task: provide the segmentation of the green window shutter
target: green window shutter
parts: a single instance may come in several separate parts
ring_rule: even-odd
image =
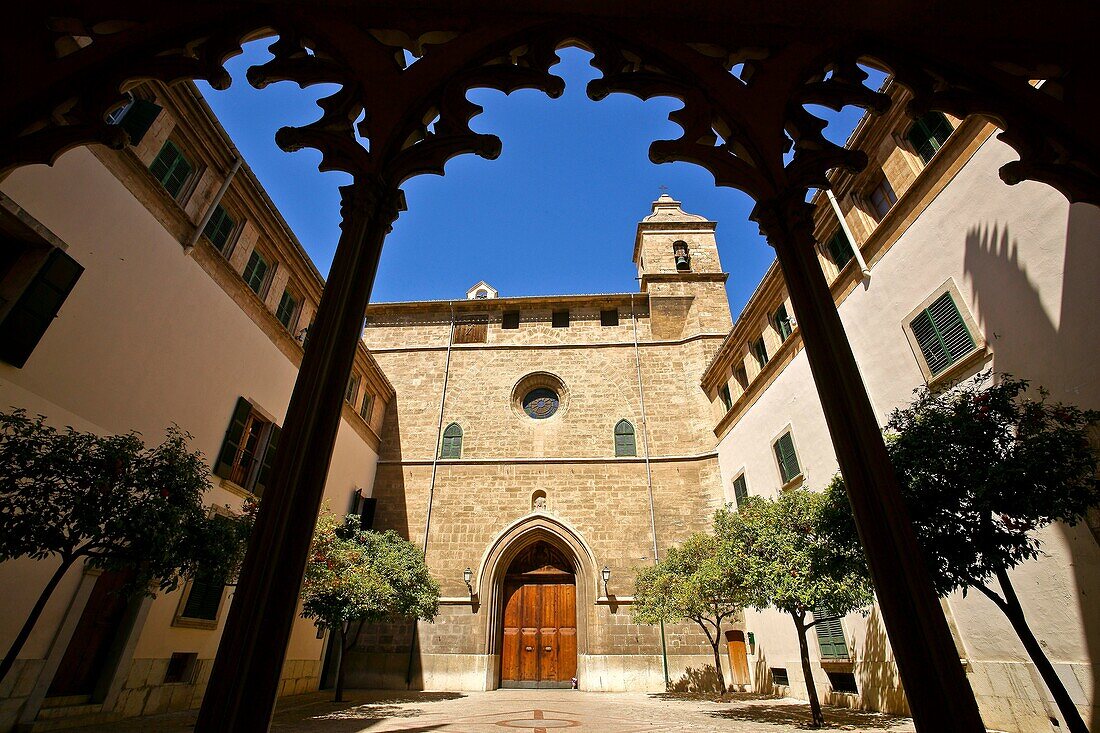
[[[223,207],[219,204],[215,209],[209,221],[203,231],[203,233],[217,249],[223,250],[229,239],[236,225],[235,221],[230,217]]]
[[[774,449],[780,470],[782,479],[784,483],[789,482],[801,472],[793,444],[793,439],[790,432],[787,432],[777,440],[774,445]]]
[[[180,616],[187,618],[212,621],[216,620],[225,586],[224,577],[210,575],[199,572],[192,581],[187,601]]]
[[[910,322],[910,327],[932,375],[936,375],[972,351],[976,345],[950,292],[942,295]]]
[[[258,251],[254,250],[251,254],[242,276],[247,285],[251,289],[258,295],[262,289],[269,265]]]
[[[459,459],[461,456],[463,433],[459,425],[455,423],[451,423],[444,431],[440,453],[440,458],[449,459]]]
[[[150,101],[141,99],[134,99],[131,104],[127,107],[123,116],[117,123],[129,136],[131,145],[138,145],[162,109],[162,107]]]
[[[214,468],[214,474],[227,479],[231,474],[233,462],[239,450],[245,426],[252,411],[252,404],[243,397],[239,397],[235,407]]]
[[[830,257],[838,268],[841,269],[854,257],[852,246],[843,230],[839,228],[826,243],[826,248]]]
[[[814,624],[819,643],[821,659],[847,659],[849,655],[840,619],[835,613],[820,607],[813,610],[814,619],[826,619]]]
[[[624,419],[619,421],[616,425],[614,430],[615,452],[615,457],[628,457],[637,455],[635,430],[632,424],[628,421]]]
[[[261,467],[254,485],[251,489],[255,495],[261,496],[269,483],[279,437],[281,430],[277,425],[271,425],[268,440],[265,449]]]
[[[167,140],[150,167],[150,171],[161,183],[171,196],[177,197],[192,172],[192,167],[175,144]]]
[[[939,150],[950,135],[953,129],[951,124],[941,112],[933,111],[915,120],[906,137],[914,149],[926,164],[930,162],[935,153]]]
[[[722,401],[727,413],[732,408],[733,404],[732,396],[728,384],[723,384],[719,391]]]
[[[277,309],[276,314],[279,321],[287,328],[291,328],[291,321],[297,308],[297,300],[293,297],[289,291],[284,291]]]
[[[44,335],[85,269],[65,252],[55,248],[50,252],[34,277],[0,324],[0,359],[21,369]]]
[[[740,507],[744,500],[748,498],[747,489],[747,482],[744,474],[743,473],[733,480],[733,488],[736,506]]]
[[[793,332],[790,319],[787,313],[785,304],[779,306],[773,317],[773,322],[782,342]]]
[[[769,357],[764,339],[761,337],[754,342],[752,348],[753,354],[759,365],[762,368],[768,363]]]

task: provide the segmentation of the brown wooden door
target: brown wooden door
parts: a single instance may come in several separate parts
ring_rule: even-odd
[[[127,609],[130,598],[120,592],[132,573],[126,572],[105,571],[98,577],[56,673],[47,692],[47,696],[63,696],[92,695],[103,672]]]
[[[751,684],[750,680],[745,635],[742,630],[730,630],[725,632],[732,678],[729,684],[743,686]]]
[[[576,589],[573,583],[506,581],[502,653],[502,687],[568,687],[577,667],[576,620]]]

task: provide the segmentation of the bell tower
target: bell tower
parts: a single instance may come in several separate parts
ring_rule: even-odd
[[[725,288],[728,273],[723,272],[719,257],[715,235],[717,224],[702,216],[688,213],[681,208],[681,203],[663,192],[652,204],[652,212],[638,223],[633,256],[638,270],[642,291],[649,293],[654,338],[677,338],[703,332],[727,332],[733,325]]]

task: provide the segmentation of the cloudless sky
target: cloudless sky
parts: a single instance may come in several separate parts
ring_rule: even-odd
[[[409,209],[401,214],[386,242],[372,296],[372,302],[461,298],[479,279],[489,282],[504,296],[637,291],[638,283],[631,257],[636,227],[664,186],[688,211],[718,222],[717,236],[722,264],[730,276],[727,288],[735,318],[775,256],[748,218],[753,202],[736,190],[715,188],[711,175],[697,166],[681,163],[655,165],[647,160],[650,141],[678,137],[681,129],[667,118],[682,103],[666,97],[645,102],[621,93],[593,103],[584,94],[586,82],[598,75],[585,51],[573,48],[559,51],[562,62],[552,70],[566,81],[565,95],[555,101],[536,91],[518,91],[509,96],[492,90],[473,90],[468,97],[485,109],[470,125],[477,132],[497,134],[504,148],[495,162],[468,155],[450,160],[444,177],[423,175],[403,184]],[[345,173],[318,173],[319,154],[309,149],[288,155],[277,148],[273,138],[278,127],[308,123],[320,116],[315,101],[336,89],[330,84],[301,89],[288,81],[255,91],[243,77],[247,67],[268,60],[269,39],[246,44],[244,53],[226,65],[235,80],[230,89],[221,93],[200,82],[203,94],[322,274],[328,271],[339,234],[339,186],[351,181]],[[851,108],[828,115],[827,137],[842,143],[858,121],[861,111]],[[867,83],[876,89],[883,77],[876,74]]]

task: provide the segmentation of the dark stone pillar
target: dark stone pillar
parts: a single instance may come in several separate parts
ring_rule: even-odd
[[[915,534],[875,416],[816,254],[813,233],[813,207],[800,196],[759,203],[751,215],[775,250],[786,283],[870,569],[882,615],[917,728],[923,732],[963,731],[978,733],[985,730],[972,692],[920,553]]]
[[[345,388],[359,340],[383,241],[399,211],[401,192],[374,180],[357,182],[342,188],[342,233],[287,412],[273,469],[273,478],[263,498],[195,729],[198,733],[261,733],[267,731],[272,717],[286,651],[297,610],[300,587],[339,424]]]

